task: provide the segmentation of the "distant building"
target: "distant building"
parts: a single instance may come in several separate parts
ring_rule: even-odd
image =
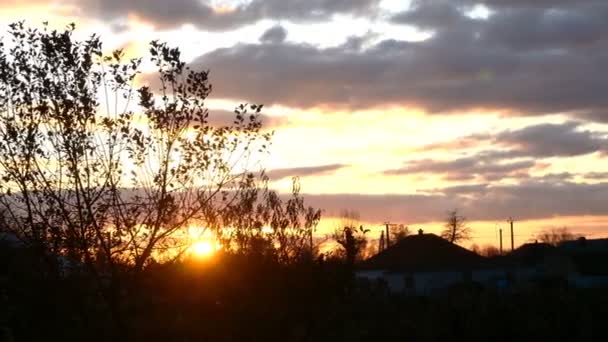
[[[426,295],[444,291],[461,284],[465,284],[498,290],[515,291],[532,287],[563,286],[577,288],[608,287],[608,239],[594,240],[581,239],[563,243],[557,247],[539,242],[525,244],[505,256],[486,258],[435,235],[421,233],[409,236],[359,265],[356,276],[360,279],[376,283],[380,282],[385,284],[390,292],[408,295]]]
[[[385,282],[391,292],[396,292],[408,294],[428,294],[446,289],[454,285],[473,280],[473,271],[483,268],[485,259],[477,254],[433,234],[425,234],[421,232],[417,235],[412,235],[405,238],[361,264],[357,272],[357,278],[366,279],[373,282],[381,281]]]
[[[589,288],[608,287],[608,239],[593,239],[589,240],[583,237],[573,241],[562,242],[558,247],[561,251],[571,259],[576,270],[570,274],[568,279],[571,286],[579,288]]]

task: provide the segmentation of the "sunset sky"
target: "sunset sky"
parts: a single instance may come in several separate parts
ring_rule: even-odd
[[[473,242],[497,244],[497,228],[506,229],[508,216],[516,220],[516,244],[529,242],[539,230],[563,226],[591,238],[608,236],[608,19],[608,0],[305,0],[204,1],[200,0],[99,0],[34,1],[0,0],[0,23],[4,33],[8,24],[21,19],[34,26],[46,21],[58,28],[75,21],[79,35],[100,34],[107,50],[123,47],[129,56],[146,56],[148,41],[158,39],[180,48],[186,61],[196,68],[210,69],[214,92],[207,106],[219,117],[226,116],[238,102],[265,103],[265,126],[275,131],[271,152],[264,162],[275,189],[288,192],[291,176],[299,176],[308,203],[323,209],[325,218],[336,216],[342,209],[356,210],[377,236],[382,222],[389,221],[437,233],[448,210],[458,208],[474,227]],[[336,225],[327,219],[322,224],[321,235]]]

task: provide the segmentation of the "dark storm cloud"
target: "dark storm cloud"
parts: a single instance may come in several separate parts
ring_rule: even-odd
[[[287,168],[270,170],[265,173],[271,180],[278,180],[289,177],[296,177],[317,176],[322,175],[329,174],[341,169],[348,167],[348,165],[340,164],[332,164],[328,165],[321,165],[319,166],[305,167]]]
[[[171,28],[178,27],[184,24],[191,24],[201,29],[212,30],[227,30],[254,23],[264,19],[285,19],[297,22],[306,22],[327,20],[335,14],[369,15],[377,10],[378,0],[309,0],[305,1],[293,0],[254,0],[237,6],[229,10],[220,10],[213,8],[208,1],[198,0],[133,0],[129,1],[117,0],[87,0],[74,2],[85,15],[95,16],[107,20],[116,20],[132,14],[160,28]]]
[[[519,220],[541,219],[559,216],[608,215],[608,208],[605,204],[608,200],[608,183],[592,184],[579,184],[568,182],[558,183],[532,180],[519,185],[513,185],[464,188],[459,192],[452,188],[426,195],[419,194],[411,195],[362,195],[350,194],[322,195],[308,194],[304,196],[307,204],[324,208],[327,216],[339,213],[341,209],[346,208],[360,212],[363,220],[378,222],[390,221],[408,223],[422,223],[443,220],[447,210],[458,208],[471,220],[503,220],[511,216]]]
[[[196,59],[193,65],[212,69],[218,77],[214,79],[218,96],[305,108],[324,106],[351,109],[362,109],[387,105],[417,105],[431,112],[456,113],[471,109],[498,109],[513,115],[540,115],[566,112],[577,118],[606,122],[608,79],[603,72],[608,66],[608,8],[608,2],[587,2],[587,6],[573,7],[556,1],[551,8],[535,6],[497,7],[488,20],[474,20],[464,15],[464,9],[472,7],[461,1],[458,6],[448,2],[423,1],[413,7],[412,12],[398,13],[392,20],[431,29],[436,32],[431,38],[421,42],[410,42],[389,39],[377,42],[364,49],[352,49],[349,44],[328,48],[320,48],[312,45],[288,43],[280,44],[243,44],[213,51]]]

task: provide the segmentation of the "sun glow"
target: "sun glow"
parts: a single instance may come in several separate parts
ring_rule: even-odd
[[[193,254],[199,257],[208,257],[212,255],[215,251],[214,245],[210,241],[204,240],[203,240],[195,242],[191,247],[191,250]]]

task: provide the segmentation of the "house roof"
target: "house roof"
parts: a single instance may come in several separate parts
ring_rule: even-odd
[[[542,261],[546,257],[555,255],[560,254],[556,247],[546,243],[536,243],[528,243],[524,244],[516,249],[512,253],[507,254],[506,258],[515,262],[519,264],[528,265],[532,265]]]
[[[409,236],[405,238],[378,254],[363,262],[360,266],[361,269],[370,270],[377,269],[395,271],[439,271],[462,270],[477,268],[482,266],[484,258],[475,253],[448,241],[434,234],[419,234]]]
[[[608,239],[590,239],[580,238],[576,240],[563,242],[559,245],[559,249],[568,255],[572,260],[581,274],[590,275],[608,275]]]
[[[563,256],[559,249],[549,244],[536,242],[532,243],[527,243],[520,246],[514,250],[504,255],[492,257],[488,259],[486,264],[490,267],[509,268],[534,267],[540,264],[550,257]]]
[[[587,239],[583,237],[576,240],[562,242],[559,246],[559,248],[565,250],[563,251],[578,253],[586,253],[590,252],[595,253],[599,252],[608,253],[608,239]]]

